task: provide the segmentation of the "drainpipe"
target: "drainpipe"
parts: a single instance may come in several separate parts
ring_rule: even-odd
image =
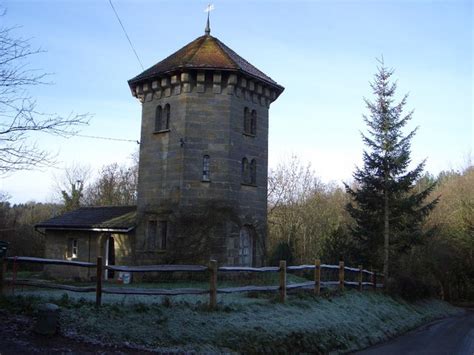
[[[91,232],[89,232],[88,237],[88,262],[91,262]],[[87,277],[90,281],[90,268],[87,268]]]

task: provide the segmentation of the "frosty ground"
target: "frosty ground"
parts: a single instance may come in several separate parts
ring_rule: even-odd
[[[333,351],[343,353],[364,348],[402,333],[430,320],[460,313],[458,309],[438,300],[429,300],[410,303],[381,293],[348,291],[342,293],[334,292],[318,297],[305,293],[290,294],[286,304],[279,304],[275,295],[251,294],[220,296],[217,311],[208,311],[207,297],[195,298],[159,298],[147,296],[137,296],[133,299],[106,295],[104,305],[97,310],[90,299],[72,296],[64,292],[48,292],[40,291],[2,299],[0,307],[12,314],[34,315],[35,305],[48,300],[61,306],[61,332],[64,336],[85,341],[159,351],[237,352],[301,352],[326,353]]]

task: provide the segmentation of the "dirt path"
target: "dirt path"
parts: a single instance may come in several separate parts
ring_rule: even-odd
[[[467,355],[474,355],[474,310],[469,310],[459,316],[447,318],[430,323],[404,335],[388,342],[365,350],[355,354],[365,355],[417,354],[427,354],[434,355],[438,354]]]
[[[113,354],[124,354],[143,353],[143,351],[134,350],[125,348],[108,347],[106,346],[77,341],[60,335],[49,337],[38,335],[33,332],[34,321],[30,317],[15,315],[9,315],[0,311],[0,355],[13,354],[57,354],[80,353]]]

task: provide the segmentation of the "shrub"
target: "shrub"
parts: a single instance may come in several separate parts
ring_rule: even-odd
[[[411,301],[431,297],[437,295],[439,292],[439,288],[428,267],[419,248],[413,248],[409,254],[402,255],[397,262],[393,265],[390,279],[386,280],[386,288],[389,293],[393,295],[397,295]]]
[[[280,242],[276,247],[271,256],[269,261],[270,265],[278,266],[280,261],[281,260],[285,260],[289,266],[293,264],[293,254],[290,245],[286,242]]]

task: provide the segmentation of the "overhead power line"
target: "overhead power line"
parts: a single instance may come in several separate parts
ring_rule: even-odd
[[[127,139],[117,138],[98,136],[94,136],[77,134],[73,136],[76,137],[78,137],[96,139],[106,140],[115,141],[132,142],[138,144],[140,144],[141,143],[137,140]]]
[[[129,37],[125,28],[111,0],[109,0],[109,3],[125,35],[130,45],[130,46],[134,53],[142,69],[143,70],[144,70],[144,66],[143,66],[141,61],[131,41],[130,37]]]

